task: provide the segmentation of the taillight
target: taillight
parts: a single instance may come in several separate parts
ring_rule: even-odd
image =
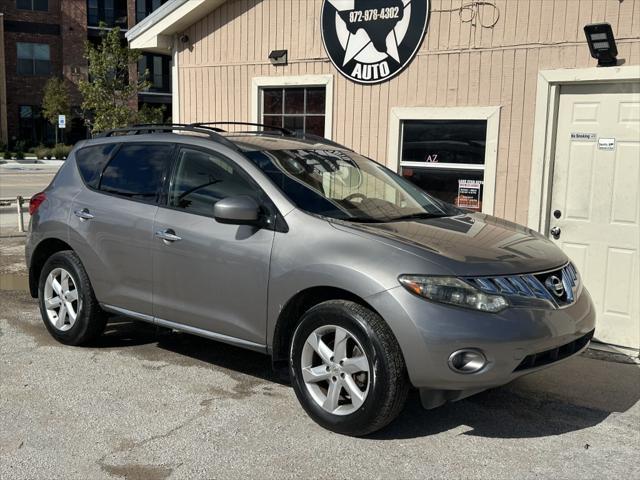
[[[29,213],[30,215],[34,215],[40,206],[46,199],[46,195],[43,191],[32,196],[29,203]]]

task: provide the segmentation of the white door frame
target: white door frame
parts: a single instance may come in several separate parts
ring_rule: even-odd
[[[640,66],[628,66],[624,67],[597,67],[581,69],[561,69],[540,71],[538,77],[533,143],[532,166],[530,180],[530,189],[528,226],[546,235],[549,227],[549,209],[553,178],[553,168],[555,152],[558,109],[561,88],[563,85],[616,83],[627,83],[640,81]]]
[[[403,120],[487,120],[485,155],[482,213],[493,214],[495,202],[495,187],[499,129],[500,106],[482,107],[469,106],[471,107],[395,107],[391,109],[389,125],[389,138],[387,167],[394,171],[399,172],[401,163],[401,128]]]

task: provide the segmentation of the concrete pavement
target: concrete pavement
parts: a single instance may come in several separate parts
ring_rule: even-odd
[[[0,270],[0,479],[98,479],[293,478],[406,479],[412,478],[565,479],[640,478],[640,366],[615,363],[580,356],[502,387],[431,411],[423,411],[414,392],[402,414],[391,426],[367,438],[349,438],[323,430],[309,419],[298,404],[292,389],[273,376],[267,356],[184,334],[158,332],[153,326],[113,317],[104,336],[95,345],[85,348],[66,347],[54,341],[45,329],[35,301],[24,291],[23,239],[1,239]]]

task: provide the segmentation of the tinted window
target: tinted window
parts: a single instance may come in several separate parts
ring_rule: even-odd
[[[257,189],[233,163],[218,156],[197,150],[183,149],[180,154],[173,180],[170,187],[169,198],[169,206],[181,209],[191,213],[213,216],[213,207],[217,201],[230,196],[243,195],[249,195],[255,197],[259,194]]]
[[[86,184],[93,188],[98,188],[98,184],[100,179],[100,175],[109,157],[115,146],[115,144],[106,144],[106,145],[84,148],[78,151],[76,155],[76,161],[79,170]]]
[[[167,144],[156,144],[152,145],[123,145],[105,169],[100,184],[100,190],[133,199],[151,202],[155,201],[165,168],[171,158],[174,146]]]

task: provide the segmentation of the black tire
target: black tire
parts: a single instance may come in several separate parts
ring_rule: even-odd
[[[38,289],[38,298],[41,315],[44,323],[50,334],[60,343],[77,346],[92,342],[103,333],[107,320],[107,315],[100,307],[95,295],[88,276],[78,256],[71,250],[56,252],[45,263],[40,275]],[[49,319],[45,303],[45,286],[47,278],[52,271],[57,268],[61,268],[69,272],[78,291],[77,314],[75,322],[68,330],[63,331],[55,327]]]
[[[409,382],[403,357],[396,339],[386,322],[377,314],[364,306],[350,301],[332,300],[316,305],[304,314],[294,334],[289,357],[289,366],[292,383],[297,397],[304,409],[313,420],[325,428],[338,433],[354,436],[363,436],[383,428],[395,419],[404,407],[409,389]],[[318,328],[327,325],[334,325],[345,329],[360,343],[369,361],[369,371],[373,373],[368,375],[368,394],[360,407],[352,413],[345,415],[336,415],[325,410],[311,396],[302,377],[302,351],[307,338]]]

